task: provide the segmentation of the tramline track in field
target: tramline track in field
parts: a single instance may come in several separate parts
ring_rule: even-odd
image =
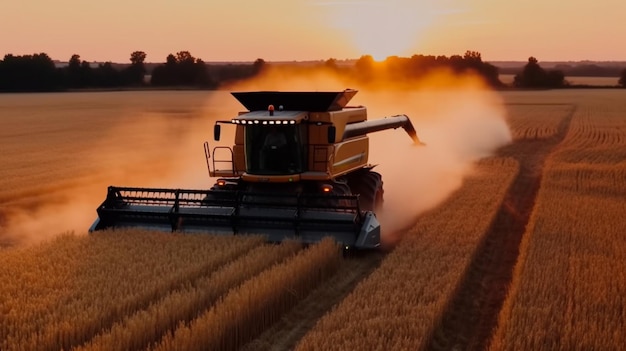
[[[460,284],[456,295],[449,304],[426,350],[484,350],[487,346],[493,330],[497,324],[498,315],[507,294],[519,252],[519,247],[535,203],[535,199],[540,187],[544,163],[548,156],[566,136],[572,118],[576,110],[576,106],[572,105],[571,111],[561,120],[556,134],[548,138],[531,140],[521,140],[501,149],[498,156],[513,157],[520,163],[520,172],[513,182],[494,221],[480,246],[477,250],[464,278]]]
[[[337,272],[328,280],[311,293],[276,323],[257,338],[245,346],[242,350],[247,351],[276,350],[292,350],[298,342],[315,324],[320,318],[348,295],[355,288],[358,283],[364,279],[378,267],[385,256],[384,252],[366,251],[358,252],[352,257],[343,260]]]

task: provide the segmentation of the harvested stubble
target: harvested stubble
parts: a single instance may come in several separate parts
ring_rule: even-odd
[[[626,221],[623,216],[626,211],[626,121],[622,116],[626,106],[625,92],[607,94],[603,99],[583,101],[572,121],[569,133],[559,149],[548,161],[536,205],[523,240],[510,291],[499,317],[498,327],[491,342],[490,350],[621,350],[626,343],[626,238]],[[612,96],[619,96],[619,100],[604,100]]]
[[[0,311],[3,317],[0,323],[0,350],[48,350],[69,349],[87,341],[102,330],[108,328],[125,316],[148,306],[151,302],[199,278],[258,246],[263,241],[261,237],[225,237],[202,235],[187,236],[134,230],[124,230],[88,236],[65,235],[35,247],[12,250],[0,257],[2,289],[0,289]]]
[[[333,240],[327,238],[303,251],[293,258],[260,274],[233,290],[212,308],[190,323],[180,325],[173,333],[166,335],[153,350],[236,350],[266,329],[318,285],[335,272],[341,258],[340,251]]]
[[[490,226],[511,183],[520,168],[516,160],[506,158],[492,158],[481,161],[477,167],[478,172],[469,178],[455,196],[420,220],[414,232],[408,233],[393,252],[386,258],[378,269],[356,287],[354,291],[331,312],[324,316],[308,334],[298,344],[296,350],[417,350],[430,340],[434,329],[438,323],[447,304],[455,292],[484,235]]]
[[[282,262],[290,257],[302,248],[302,244],[294,241],[286,241],[279,245],[263,245],[254,249],[247,254],[235,260],[209,275],[189,284],[179,290],[171,292],[162,299],[154,302],[147,308],[125,318],[110,329],[97,336],[78,350],[133,350],[144,349],[152,343],[158,342],[166,332],[176,327],[179,322],[187,322],[197,317],[199,313],[207,309],[230,290],[275,264]]]

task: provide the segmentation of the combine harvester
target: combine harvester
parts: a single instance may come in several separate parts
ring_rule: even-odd
[[[265,234],[270,241],[281,241],[288,238],[310,243],[320,241],[323,237],[332,236],[347,249],[372,249],[380,246],[380,226],[374,213],[383,205],[383,182],[380,174],[371,170],[375,167],[368,163],[369,133],[402,127],[417,145],[421,143],[407,115],[401,115],[368,121],[366,107],[345,107],[357,91],[347,90],[340,92],[236,92],[232,94],[247,110],[231,120],[215,122],[214,139],[219,142],[222,123],[236,127],[233,147],[217,146],[211,150],[206,142],[204,146],[210,176],[218,178],[216,184],[209,190],[109,187],[106,199],[97,209],[98,218],[89,231],[123,227],[137,227],[186,232],[209,232],[219,234]]]

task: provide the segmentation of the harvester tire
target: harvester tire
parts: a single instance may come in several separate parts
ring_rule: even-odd
[[[333,185],[333,195],[343,196],[344,195],[351,195],[351,190],[347,183],[345,182],[335,182]],[[351,205],[349,200],[338,200],[336,204],[343,207],[347,207]]]
[[[378,212],[377,211],[381,211],[384,200],[384,193],[382,177],[379,173],[370,171],[363,174],[358,179],[354,179],[353,186],[353,193],[360,194],[359,199],[359,203],[361,210]]]

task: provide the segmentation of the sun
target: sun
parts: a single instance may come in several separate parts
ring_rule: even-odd
[[[396,45],[384,42],[384,40],[372,40],[373,36],[368,40],[362,40],[354,39],[358,43],[358,47],[361,53],[365,55],[371,55],[375,61],[380,62],[385,61],[388,57],[393,56],[402,56],[411,55],[411,45],[406,45],[400,42],[396,43]]]
[[[401,56],[410,55],[411,47],[412,46],[400,41],[393,43],[386,42],[381,38],[377,38],[376,34],[372,32],[372,35],[361,38],[359,34],[354,37],[354,41],[362,54],[367,55],[371,55],[375,61],[380,62],[384,61],[391,56]],[[406,38],[410,43],[411,39]]]
[[[358,1],[342,3],[342,2],[335,3],[332,9],[333,24],[343,35],[348,37],[357,50],[363,55],[370,55],[377,61],[383,61],[390,56],[410,56],[414,53],[425,33],[432,23],[433,17],[433,11],[428,11],[423,1],[418,7],[414,1],[390,0],[388,1]]]
[[[391,55],[383,54],[378,54],[364,53],[367,55],[371,55],[374,61],[377,62],[383,62]]]

